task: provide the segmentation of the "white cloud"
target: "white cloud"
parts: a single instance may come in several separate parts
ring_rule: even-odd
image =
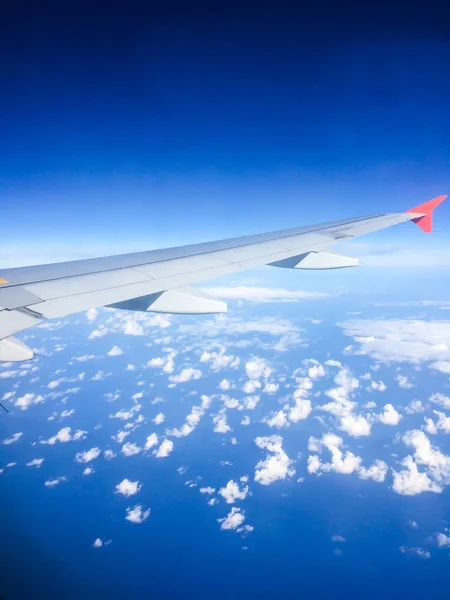
[[[245,416],[241,421],[241,425],[246,426],[250,425],[250,418],[249,416]]]
[[[63,482],[67,481],[67,478],[64,476],[59,477],[54,479],[47,480],[44,485],[47,487],[54,487],[60,483]]]
[[[91,379],[93,381],[103,381],[106,377],[111,376],[111,373],[106,373],[102,370],[99,370],[96,374],[95,373]]]
[[[242,403],[238,410],[251,410],[255,409],[258,403],[259,403],[260,397],[256,395],[251,395],[253,396],[248,396],[244,398]]]
[[[60,415],[61,418],[66,418],[72,416],[76,411],[75,409],[72,409],[68,410],[63,410]]]
[[[329,294],[320,292],[298,291],[300,290],[293,291],[284,289],[257,287],[237,286],[231,287],[220,287],[204,288],[204,290],[215,296],[236,300],[243,300],[256,303],[281,302],[295,302],[303,300],[319,299],[324,298],[329,296]]]
[[[22,410],[26,410],[33,404],[43,403],[44,399],[43,396],[33,393],[27,393],[17,399],[14,405],[18,407]]]
[[[152,453],[158,458],[162,458],[166,457],[173,451],[174,445],[172,441],[170,440],[165,439],[161,444],[159,448]]]
[[[201,397],[202,403],[199,407],[198,405],[192,407],[191,412],[186,416],[186,421],[181,428],[167,429],[166,431],[166,435],[180,438],[185,437],[191,434],[197,426],[201,418],[204,414],[206,409],[210,406],[212,398],[211,396],[202,395]]]
[[[232,429],[227,422],[226,412],[222,409],[218,414],[213,417],[214,428],[213,431],[217,433],[226,433]]]
[[[215,491],[215,488],[211,487],[203,487],[199,489],[199,492],[202,494],[212,495]]]
[[[435,370],[437,370],[445,374],[450,374],[450,361],[446,360],[448,361],[437,361],[431,364],[430,367],[431,368]]]
[[[113,357],[119,356],[123,354],[123,352],[121,348],[118,346],[116,345],[112,347],[107,353],[108,356]]]
[[[156,415],[156,416],[152,421],[157,425],[158,425],[162,424],[165,420],[165,415],[161,412]]]
[[[230,389],[231,387],[231,383],[226,379],[222,379],[218,386],[220,390],[226,391]]]
[[[126,438],[130,435],[130,431],[122,430],[118,430],[116,434],[117,435],[111,436],[113,440],[120,444],[123,443]]]
[[[327,366],[337,367],[341,368],[342,367],[342,363],[339,361],[332,359],[326,360],[324,364]]]
[[[241,508],[233,507],[228,515],[225,517],[217,520],[221,525],[221,529],[226,530],[235,530],[242,525],[245,520],[244,512],[241,512]]]
[[[269,485],[278,480],[283,480],[294,475],[296,471],[292,468],[293,462],[284,451],[282,447],[283,437],[276,435],[264,437],[257,437],[254,442],[259,448],[268,452],[265,459],[260,461],[256,464],[254,480],[264,485]]]
[[[86,467],[83,471],[83,475],[87,476],[93,474],[95,472],[93,468],[91,467]]]
[[[125,335],[140,336],[144,335],[144,330],[142,326],[136,321],[132,319],[129,319],[125,324],[124,329],[123,331]]]
[[[227,503],[231,504],[238,500],[244,500],[247,496],[249,492],[249,489],[247,485],[242,485],[240,488],[239,484],[230,479],[225,487],[219,488],[219,494],[224,498]]]
[[[410,404],[406,407],[405,412],[408,414],[422,413],[425,411],[425,407],[422,402],[422,401],[418,400],[414,400],[409,403]]]
[[[435,422],[430,418],[425,419],[426,425],[426,431],[431,434],[435,434],[441,431],[446,434],[450,433],[450,418],[443,413],[435,410],[433,412],[438,418],[437,422]]]
[[[298,422],[305,419],[309,416],[312,411],[312,405],[310,400],[295,399],[295,406],[290,408],[289,413],[289,420],[294,423]]]
[[[364,480],[371,479],[376,482],[380,483],[384,481],[389,469],[387,464],[383,461],[377,459],[372,466],[368,468],[360,467],[358,474],[359,477]]]
[[[110,414],[109,417],[115,419],[115,418],[123,420],[129,420],[135,417],[135,413],[139,412],[142,408],[141,404],[136,403],[133,407],[128,410],[122,409],[113,414]]]
[[[125,479],[114,487],[116,487],[116,492],[123,495],[127,497],[134,495],[139,492],[143,485],[138,482],[140,481],[132,481]]]
[[[87,319],[89,323],[93,323],[96,319],[98,315],[98,310],[94,308],[90,308],[85,314],[86,318]]]
[[[99,548],[103,546],[103,542],[100,538],[96,538],[93,544],[94,549],[95,548]]]
[[[391,404],[386,404],[384,407],[384,412],[379,415],[379,421],[384,424],[393,426],[398,425],[402,417],[395,409]]]
[[[189,381],[192,379],[199,379],[202,375],[202,371],[189,367],[190,368],[185,368],[177,375],[170,375],[169,380],[175,383],[184,383]]]
[[[3,379],[7,379],[16,377],[19,373],[19,371],[17,370],[14,370],[10,371],[4,371],[0,373],[0,378]]]
[[[257,380],[249,380],[244,384],[243,388],[242,388],[245,393],[249,394],[253,394],[256,390],[261,388],[261,383]]]
[[[419,472],[416,464],[411,456],[408,456],[400,463],[407,468],[398,472],[393,470],[393,484],[392,489],[397,493],[403,495],[416,495],[425,492],[429,492],[440,493],[443,489],[431,480],[426,473]]]
[[[26,462],[26,466],[35,466],[38,468],[41,466],[44,460],[45,459],[42,458],[38,459],[34,459],[27,463]]]
[[[58,431],[55,435],[51,437],[47,440],[41,440],[40,443],[45,444],[54,445],[56,442],[65,443],[72,441],[81,440],[86,438],[86,431],[80,430],[76,430],[72,435],[72,431],[71,427],[64,427]]]
[[[381,381],[377,382],[375,381],[371,381],[369,388],[371,390],[373,390],[381,392],[385,391],[387,388],[387,386]]]
[[[131,456],[137,454],[141,452],[141,448],[137,445],[134,443],[128,442],[122,445],[122,453],[126,456]]]
[[[116,457],[117,456],[115,452],[109,449],[108,449],[104,451],[104,455],[105,459],[110,460]]]
[[[415,449],[414,456],[415,462],[420,465],[424,465],[427,469],[429,475],[436,481],[445,485],[450,484],[450,456],[441,453],[439,449],[434,448],[429,440],[423,431],[415,430],[405,432],[402,439],[406,445],[411,446]]]
[[[415,385],[410,382],[409,382],[407,377],[400,374],[395,377],[395,379],[398,383],[399,387],[403,389],[410,389],[414,387],[414,386]]]
[[[325,376],[325,370],[321,364],[315,364],[308,369],[308,377],[311,379],[316,379]]]
[[[264,393],[273,394],[277,392],[279,388],[279,386],[277,383],[269,382],[264,386],[263,391]]]
[[[447,535],[443,533],[437,533],[436,535],[436,539],[438,547],[450,547],[450,535]]]
[[[266,361],[263,358],[257,357],[248,361],[245,365],[245,370],[247,375],[250,379],[257,380],[262,377],[266,378],[269,377],[272,372],[272,370]]]
[[[436,361],[431,366],[444,372],[450,372],[450,355],[450,321],[446,320],[389,319],[360,320],[356,319],[337,324],[343,329],[345,335],[352,337],[359,346],[356,350],[351,349],[350,353],[364,354],[369,355],[378,360],[389,362],[403,362],[419,363],[423,361]]]
[[[126,509],[127,514],[125,518],[130,522],[139,524],[145,521],[149,516],[151,511],[148,509],[145,510],[139,503],[132,508],[130,507]]]
[[[7,438],[2,441],[2,444],[7,445],[9,445],[17,442],[23,436],[23,432],[16,432],[18,433],[14,433],[11,437]]]
[[[337,416],[346,416],[353,410],[355,403],[350,400],[351,395],[359,386],[359,381],[353,377],[347,368],[342,368],[335,377],[334,381],[338,386],[326,391],[325,395],[332,399],[332,402],[321,406],[319,408],[324,411],[329,412]]]
[[[237,368],[240,363],[240,358],[233,355],[225,355],[225,348],[221,348],[220,352],[210,352],[205,350],[202,354],[200,358],[200,362],[207,363],[211,363],[211,368],[213,371],[217,371],[223,368]]]
[[[90,462],[95,459],[100,455],[101,451],[98,447],[94,447],[90,449],[90,450],[82,452],[78,452],[75,457],[75,460],[80,463],[86,463]]]
[[[95,359],[96,357],[95,355],[91,354],[85,354],[87,355],[77,356],[79,357],[74,356],[71,360],[74,360],[78,362],[86,362],[89,360]]]
[[[88,337],[89,340],[92,340],[100,338],[108,334],[108,331],[104,325],[100,325],[98,329],[93,330]]]
[[[158,444],[158,437],[156,433],[153,433],[146,438],[146,442],[144,448],[145,452],[149,450]]]
[[[332,458],[331,463],[322,463],[317,455],[310,456],[308,460],[308,472],[312,473],[316,473],[320,470],[325,471],[334,471],[343,474],[350,474],[359,471],[362,459],[347,451],[343,453],[340,448],[343,444],[343,439],[335,434],[324,434],[321,440],[314,440],[316,445],[325,447],[330,451]]]
[[[263,420],[270,428],[274,427],[278,429],[289,427],[290,423],[288,419],[288,415],[283,410],[279,410],[277,413],[273,413],[271,417],[267,417]]]
[[[342,417],[340,424],[340,428],[345,431],[350,435],[354,437],[368,436],[371,432],[371,425],[365,417],[361,415],[356,415],[350,414]]]
[[[403,545],[398,549],[403,553],[404,553],[417,556],[424,559],[429,559],[431,556],[430,552],[423,549],[424,548],[416,547],[408,547]]]
[[[446,410],[450,410],[450,397],[445,395],[441,393],[435,393],[428,399],[432,402],[439,405]]]

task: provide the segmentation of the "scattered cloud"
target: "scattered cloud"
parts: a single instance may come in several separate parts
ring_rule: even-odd
[[[219,494],[224,498],[227,503],[231,504],[238,500],[244,500],[247,496],[249,492],[249,487],[246,485],[240,485],[232,480],[229,480],[226,486],[219,489]]]
[[[141,448],[136,444],[134,443],[128,442],[122,445],[122,453],[126,456],[131,456],[137,454],[141,452]]]
[[[284,451],[282,447],[283,439],[279,434],[265,437],[256,437],[255,442],[256,446],[261,449],[267,451],[266,459],[260,461],[256,464],[254,477],[255,481],[264,485],[269,485],[279,480],[283,480],[296,474],[293,468],[293,462]]]
[[[100,455],[101,451],[98,447],[94,447],[90,449],[90,450],[82,452],[78,452],[75,457],[76,462],[82,463],[86,463],[90,462],[95,459]]]
[[[236,507],[233,507],[226,517],[218,519],[217,520],[221,525],[221,530],[236,530],[242,525],[245,520],[245,516],[241,509]]]
[[[22,396],[16,399],[14,405],[18,407],[22,410],[26,410],[33,404],[38,404],[44,402],[44,396],[33,393],[27,393]]]
[[[356,319],[337,324],[342,328],[345,335],[352,337],[358,346],[356,348],[350,347],[347,353],[368,355],[378,360],[388,362],[403,362],[418,363],[426,361],[433,361],[432,368],[446,372],[450,372],[450,321],[446,320],[388,319],[376,319],[372,320]]]
[[[130,521],[130,522],[139,524],[145,521],[149,517],[151,510],[149,509],[144,509],[139,503],[133,507],[126,508],[126,520]]]
[[[18,432],[7,438],[2,441],[2,444],[7,445],[9,445],[15,443],[22,438],[23,434],[23,432]]]
[[[159,448],[152,453],[158,458],[164,458],[168,456],[168,455],[172,453],[174,446],[174,445],[173,441],[166,439],[164,439]]]
[[[60,483],[63,482],[67,481],[67,478],[64,476],[60,476],[60,477],[53,479],[46,480],[44,485],[47,487],[54,487]]]
[[[65,443],[72,441],[82,440],[86,438],[87,432],[82,430],[77,430],[72,433],[71,427],[64,427],[58,431],[55,435],[51,437],[47,440],[44,439],[40,441],[41,444],[45,444],[54,445],[56,442]]]
[[[42,464],[44,460],[45,459],[41,458],[39,459],[34,459],[27,463],[26,462],[26,466],[30,466],[30,467],[34,466],[37,468],[39,468]]]
[[[119,346],[115,345],[107,352],[107,355],[111,357],[119,356],[123,354],[123,351]]]
[[[234,300],[243,300],[255,303],[284,302],[297,302],[303,300],[314,300],[329,297],[330,294],[321,292],[314,292],[295,290],[295,291],[278,288],[252,287],[243,286],[228,287],[214,287],[204,288],[204,291],[218,297]]]
[[[386,404],[384,407],[384,411],[379,416],[379,421],[386,425],[396,426],[401,421],[402,417],[395,409],[391,404]]]
[[[120,483],[116,485],[116,492],[125,496],[129,497],[138,493],[142,487],[142,484],[139,483],[139,481],[131,481],[127,479],[123,479]]]

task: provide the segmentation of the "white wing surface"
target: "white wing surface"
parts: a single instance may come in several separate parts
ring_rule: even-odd
[[[0,270],[0,361],[19,361],[34,357],[33,351],[11,336],[44,320],[61,317],[95,307],[110,306],[127,310],[192,314],[225,312],[227,304],[198,290],[189,288],[190,284],[261,265],[301,269],[328,269],[355,266],[359,264],[357,259],[341,256],[329,250],[338,243],[407,221],[414,221],[425,231],[431,231],[431,216],[433,209],[447,197],[441,196],[403,213],[381,214],[262,234],[159,250],[37,266]]]

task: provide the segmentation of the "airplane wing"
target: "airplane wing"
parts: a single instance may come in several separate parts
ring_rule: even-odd
[[[261,234],[152,251],[28,267],[0,270],[0,361],[23,361],[34,357],[34,351],[12,336],[44,320],[64,316],[91,308],[105,306],[130,310],[186,314],[200,314],[225,312],[227,308],[225,303],[198,290],[189,288],[190,284],[261,265],[300,269],[328,269],[358,266],[359,260],[330,252],[330,248],[341,242],[408,221],[416,222],[426,233],[432,230],[432,210],[448,196],[440,196],[403,213],[379,214]]]

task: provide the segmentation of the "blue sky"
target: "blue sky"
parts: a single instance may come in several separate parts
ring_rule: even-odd
[[[189,9],[170,2],[166,8],[156,7],[145,17],[138,8],[135,14],[124,15],[120,9],[108,7],[107,15],[93,11],[89,20],[80,14],[56,10],[47,17],[32,9],[26,16],[12,7],[0,43],[4,56],[1,73],[5,91],[0,98],[3,142],[0,149],[0,202],[6,227],[2,227],[2,263],[6,266],[46,256],[51,259],[165,246],[268,230],[381,211],[401,211],[448,191],[449,121],[448,37],[444,36],[440,11],[421,12],[410,6],[406,12],[390,8],[388,20],[379,6],[366,15],[360,6],[339,11],[330,5],[330,21],[317,9],[293,12],[243,5],[239,11],[200,4]],[[441,207],[440,226],[448,232],[450,208]],[[407,226],[406,242],[417,232]]]

